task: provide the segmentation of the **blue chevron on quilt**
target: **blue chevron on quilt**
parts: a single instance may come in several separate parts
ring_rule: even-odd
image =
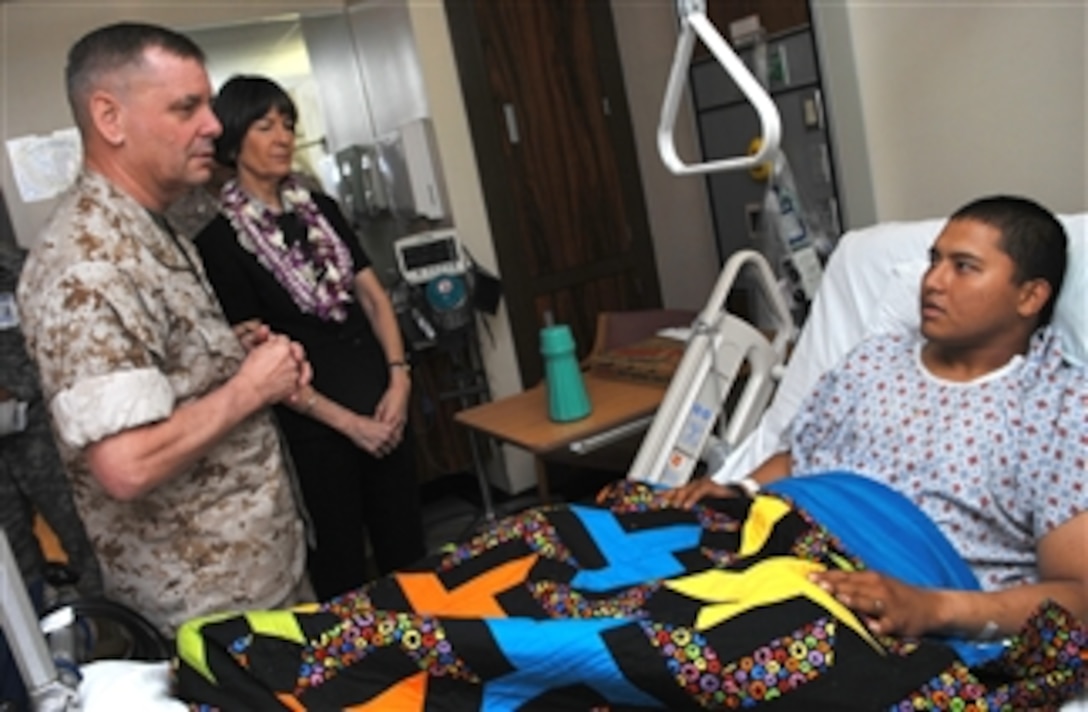
[[[657,492],[643,484],[620,483],[602,507],[576,504],[534,508],[497,522],[444,553],[327,602],[302,609],[230,613],[191,621],[178,631],[177,694],[195,710],[323,710],[439,712],[445,710],[696,710],[764,707],[783,710],[1054,709],[1084,685],[1088,631],[1061,608],[1047,604],[987,662],[968,662],[952,641],[874,636],[859,617],[808,580],[809,573],[828,568],[864,568],[867,564],[787,494],[709,501],[689,511],[667,507]],[[885,512],[869,512],[870,525],[890,526]]]

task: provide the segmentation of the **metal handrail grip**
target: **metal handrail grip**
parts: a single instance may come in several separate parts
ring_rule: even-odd
[[[752,369],[720,439],[727,448],[735,447],[754,427],[773,392],[795,333],[793,320],[766,258],[752,250],[740,250],[726,264],[705,307],[699,316],[682,358],[627,475],[627,479],[675,487],[684,484],[691,475],[695,459],[702,453],[711,431],[743,363],[747,362]],[[776,323],[772,339],[726,310],[726,300],[743,267],[755,269],[759,284],[769,302]]]
[[[696,2],[682,10],[680,34],[664,97],[657,135],[658,150],[667,168],[676,175],[688,175],[724,171],[749,169],[775,157],[778,152],[781,136],[781,120],[777,107],[767,92],[739,57],[717,31]],[[685,164],[675,149],[674,128],[682,94],[687,83],[688,69],[696,37],[700,38],[755,109],[761,124],[761,142],[756,154],[692,164]]]

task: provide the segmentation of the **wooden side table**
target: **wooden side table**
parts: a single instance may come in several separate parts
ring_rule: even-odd
[[[587,452],[604,444],[647,428],[666,391],[666,386],[630,382],[598,376],[591,371],[583,374],[592,412],[581,420],[565,423],[552,422],[548,416],[547,393],[542,384],[520,393],[457,412],[454,417],[456,421],[474,430],[531,452],[535,456],[538,490],[541,500],[547,502],[549,497],[547,478],[540,459],[562,450],[578,453]]]

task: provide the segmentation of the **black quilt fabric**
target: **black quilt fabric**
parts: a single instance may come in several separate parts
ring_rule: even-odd
[[[1043,606],[998,661],[978,670],[964,666],[949,647],[935,641],[873,637],[858,618],[807,580],[807,573],[822,568],[862,567],[825,529],[779,498],[767,496],[713,502],[690,511],[664,508],[650,489],[630,482],[619,487],[606,507],[572,505],[532,509],[499,522],[449,552],[323,604],[302,610],[249,612],[190,621],[178,634],[177,695],[199,710],[356,710],[437,712],[443,710],[683,710],[761,708],[772,710],[996,710],[1055,709],[1085,684],[1086,628],[1055,605]]]

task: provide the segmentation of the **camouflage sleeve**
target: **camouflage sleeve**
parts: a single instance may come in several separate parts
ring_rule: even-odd
[[[159,367],[170,331],[169,319],[157,312],[152,297],[137,291],[125,273],[106,262],[84,262],[71,267],[58,279],[49,294],[35,297],[34,332],[30,342],[58,433],[67,444],[78,448],[123,430],[163,419],[171,414],[175,402],[171,385]]]

